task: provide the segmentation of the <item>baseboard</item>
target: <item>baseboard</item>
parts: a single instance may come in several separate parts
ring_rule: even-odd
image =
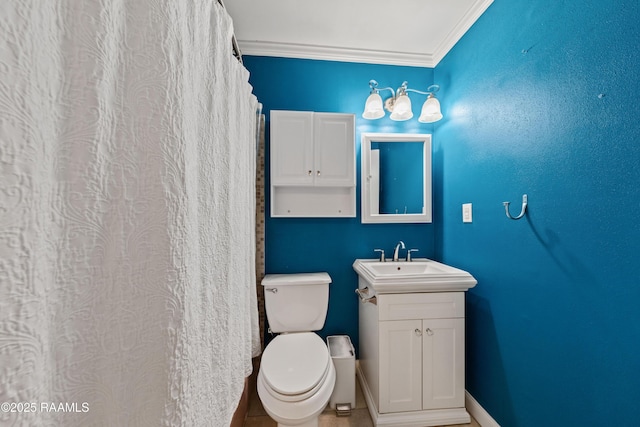
[[[468,391],[465,391],[465,405],[467,410],[472,417],[483,427],[501,427],[490,415],[471,395]]]

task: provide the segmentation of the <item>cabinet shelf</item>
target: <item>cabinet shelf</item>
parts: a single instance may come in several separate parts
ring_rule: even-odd
[[[295,186],[271,186],[271,217],[356,217],[355,194],[355,186],[349,187],[327,187]]]

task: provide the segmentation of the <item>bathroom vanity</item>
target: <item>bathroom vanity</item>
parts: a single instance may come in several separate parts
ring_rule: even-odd
[[[362,302],[359,307],[360,356],[358,366],[358,376],[375,426],[431,426],[470,423],[470,417],[465,408],[464,347],[465,343],[464,292],[477,284],[476,280],[467,272],[428,259],[417,259],[412,262],[382,262],[375,260],[356,260],[353,266],[359,277],[358,293]]]

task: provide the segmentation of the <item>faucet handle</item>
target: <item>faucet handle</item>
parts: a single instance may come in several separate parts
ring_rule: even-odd
[[[374,249],[374,252],[380,252],[380,259],[379,257],[380,262],[384,262],[386,261],[385,257],[384,250],[380,249]]]
[[[415,252],[420,251],[417,249],[410,249],[408,250],[407,251],[406,261],[408,262],[411,262],[412,260],[411,256],[411,252]]]

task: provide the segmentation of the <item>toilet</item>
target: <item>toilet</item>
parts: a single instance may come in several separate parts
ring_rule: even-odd
[[[257,380],[257,391],[266,413],[282,427],[294,426],[305,427],[318,427],[318,417],[329,401],[334,388],[336,376],[334,365],[326,343],[315,332],[324,326],[328,305],[329,286],[331,279],[327,273],[306,273],[302,274],[267,274],[262,281],[265,298],[265,308],[271,333],[280,333],[264,348]]]

